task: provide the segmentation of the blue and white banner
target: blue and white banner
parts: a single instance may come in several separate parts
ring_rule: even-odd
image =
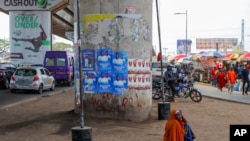
[[[100,71],[99,73],[98,71],[97,78],[97,92],[102,93],[112,93],[113,89],[112,78],[112,72],[110,71]]]
[[[128,74],[126,73],[117,73],[113,74],[113,93],[116,94],[123,94],[123,91],[127,89],[128,87]]]
[[[103,49],[98,49],[97,52],[97,59],[98,71],[111,71],[112,69],[112,49],[110,48],[105,48]]]
[[[127,73],[128,71],[128,66],[127,61],[128,63],[128,57],[127,52],[113,52],[112,55],[112,60],[113,72],[118,73]]]

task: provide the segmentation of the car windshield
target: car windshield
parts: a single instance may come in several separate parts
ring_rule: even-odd
[[[153,62],[151,67],[154,68],[160,68],[161,64],[160,62]],[[161,63],[163,64],[163,68],[167,68],[167,63]]]
[[[33,76],[37,74],[35,69],[18,69],[15,74],[15,75],[20,76]]]

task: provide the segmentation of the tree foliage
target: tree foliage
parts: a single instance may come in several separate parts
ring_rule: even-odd
[[[0,39],[0,53],[5,53],[9,52],[10,47],[9,46],[9,41],[5,39]]]
[[[71,44],[69,44],[62,42],[58,42],[53,44],[52,45],[52,50],[55,51],[66,51],[64,50],[68,51],[66,50],[72,50],[73,48]]]

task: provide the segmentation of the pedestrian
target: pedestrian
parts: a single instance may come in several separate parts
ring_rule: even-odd
[[[217,83],[216,77],[217,69],[216,67],[212,67],[210,71],[211,76],[211,80],[212,86],[216,87]]]
[[[181,110],[172,109],[170,113],[170,116],[168,121],[166,122],[165,127],[165,132],[163,137],[163,141],[193,141],[193,140],[195,137],[190,127],[187,122],[187,121],[184,117]]]
[[[234,90],[234,86],[237,78],[237,76],[235,72],[233,67],[232,67],[228,70],[227,75],[227,79],[228,83],[227,81],[228,85],[228,93],[232,94]]]
[[[223,86],[224,88],[226,84],[226,75],[222,68],[219,68],[219,73],[218,71],[217,75],[216,79],[217,77],[218,87],[221,92],[223,90]]]
[[[243,84],[242,89],[242,95],[246,94],[246,96],[249,88],[249,81],[248,74],[249,76],[249,71],[246,64],[245,66],[244,64],[242,72],[242,80]]]

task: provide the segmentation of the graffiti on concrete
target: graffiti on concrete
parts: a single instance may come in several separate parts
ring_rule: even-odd
[[[143,108],[142,104],[140,102],[139,97],[137,93],[133,96],[132,95],[128,95],[124,96],[114,95],[110,93],[105,93],[107,94],[91,95],[90,94],[90,99],[85,101],[86,102],[88,102],[84,104],[89,108],[95,109],[96,111],[115,112],[123,112],[127,110],[128,109],[135,109],[139,111]],[[119,105],[121,106],[118,106]]]

